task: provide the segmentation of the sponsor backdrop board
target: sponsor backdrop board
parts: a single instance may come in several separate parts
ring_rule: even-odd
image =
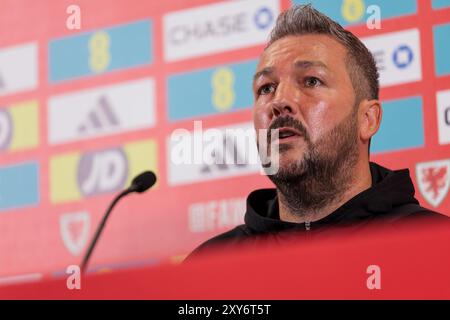
[[[357,34],[373,53],[379,67],[384,119],[379,132],[372,141],[372,160],[395,169],[408,167],[417,189],[416,196],[424,206],[450,215],[450,2],[441,0],[246,0],[242,1],[180,0],[167,1],[79,0],[74,8],[70,0],[2,1],[0,22],[0,36],[0,283],[63,275],[68,265],[79,264],[90,238],[114,195],[127,186],[135,175],[144,170],[155,170],[158,183],[147,193],[130,196],[119,204],[111,216],[93,256],[91,271],[178,262],[201,242],[242,222],[247,194],[252,190],[271,186],[269,180],[260,174],[258,163],[253,160],[257,151],[253,143],[251,80],[261,51],[279,12],[293,5],[309,2]],[[378,12],[381,16],[380,28],[370,29],[366,24]],[[231,157],[238,161],[233,165],[224,160]],[[76,21],[78,12],[81,18],[79,28]],[[211,137],[216,137],[216,144],[209,143]],[[180,149],[181,140],[189,147]]]

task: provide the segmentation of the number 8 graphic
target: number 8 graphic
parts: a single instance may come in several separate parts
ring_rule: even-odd
[[[359,20],[363,17],[365,9],[365,4],[363,0],[344,0],[342,4],[341,10],[343,18],[349,22],[355,22]]]
[[[107,32],[101,31],[93,34],[89,41],[89,53],[90,51],[89,63],[91,70],[98,73],[103,71],[107,69],[110,64],[111,59],[109,50],[110,44],[110,38]]]
[[[234,103],[235,99],[235,94],[233,89],[234,79],[234,75],[233,71],[229,68],[220,68],[214,72],[211,79],[213,92],[212,93],[212,103],[214,107],[220,111],[225,111],[230,109]]]

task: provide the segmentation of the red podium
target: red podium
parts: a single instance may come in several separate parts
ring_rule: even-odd
[[[162,265],[144,269],[126,270],[102,274],[90,274],[81,277],[81,289],[68,290],[66,278],[25,284],[0,287],[0,299],[182,299],[248,299],[252,300],[303,299],[450,299],[450,231],[448,227],[419,225],[404,231],[381,231],[367,234],[362,237],[348,237],[341,239],[339,235],[316,241],[307,241],[300,239],[282,245],[269,244],[260,248],[241,248],[237,250],[218,252],[178,265]]]

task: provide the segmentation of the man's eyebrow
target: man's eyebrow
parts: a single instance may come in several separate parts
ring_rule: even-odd
[[[261,70],[255,73],[253,77],[253,82],[255,82],[259,77],[264,76],[268,76],[274,72],[272,71],[274,71],[272,67],[266,67]]]
[[[295,68],[306,69],[313,67],[320,67],[325,69],[329,69],[328,68],[323,62],[319,61],[318,61],[299,60],[294,63]],[[274,67],[266,67],[261,70],[255,73],[253,77],[253,82],[255,82],[259,77],[263,76],[267,76],[271,75],[274,71]]]
[[[322,62],[320,61],[314,61],[302,60],[298,60],[300,61],[296,61],[294,65],[297,68],[302,68],[306,69],[312,67],[319,67],[327,69],[329,68]]]

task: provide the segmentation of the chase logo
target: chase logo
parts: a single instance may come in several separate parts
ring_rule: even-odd
[[[34,89],[37,87],[38,79],[38,49],[36,43],[29,43],[12,47],[0,48],[0,96],[13,93]]]
[[[49,77],[51,82],[56,82],[118,70],[144,65],[152,62],[152,21],[140,21],[132,23],[113,27],[51,41],[49,45]]]
[[[423,122],[422,97],[411,97],[409,98],[388,101],[383,103],[383,116],[379,130],[373,138],[371,148],[372,153],[395,151],[412,148],[422,147],[424,144],[424,127]]]
[[[262,7],[256,11],[253,17],[255,25],[258,29],[264,30],[268,28],[273,22],[274,21],[274,17],[273,13],[271,9],[267,7]]]
[[[363,42],[373,54],[380,74],[380,86],[383,87],[416,81],[420,81],[422,77],[420,47],[420,35],[417,29],[405,30],[371,37],[363,38]]]
[[[175,61],[230,50],[262,44],[266,41],[279,13],[279,5],[278,0],[246,0],[248,1],[226,2],[188,9],[167,14],[163,17],[164,39],[164,56],[166,61]]]
[[[34,148],[38,146],[39,142],[38,103],[35,101],[29,101],[10,105],[10,108],[0,108],[0,152],[11,152]]]
[[[450,65],[449,61],[450,53],[449,37],[450,31],[450,24],[444,24],[442,25],[438,25],[433,27],[434,42],[435,58],[435,67],[437,76],[442,76],[450,74]]]
[[[73,153],[65,154],[53,157],[50,161],[50,197],[52,203],[58,203],[79,200],[86,197],[91,197],[120,190],[126,187],[136,175],[146,170],[156,170],[156,143],[151,139],[127,144],[123,146],[90,152],[82,153]]]
[[[399,1],[385,0],[331,0],[293,0],[293,4],[304,4],[311,3],[314,8],[329,16],[331,18],[343,26],[365,23],[368,13],[367,13],[369,6],[374,5],[379,7],[383,19],[415,14],[417,11],[417,5],[416,0],[403,0]]]
[[[155,85],[153,79],[147,78],[93,89],[51,97],[49,101],[48,123],[49,127],[48,133],[50,143],[55,144],[124,132],[153,126],[155,122]]]
[[[176,75],[168,77],[168,96],[169,118],[172,121],[219,113],[251,107],[253,103],[253,99],[251,87],[253,73],[256,69],[257,61],[252,61],[229,65]],[[196,106],[190,108],[185,106]]]
[[[401,45],[396,49],[394,50],[393,55],[393,61],[396,66],[401,69],[407,68],[412,62],[413,60],[414,55],[412,49],[407,45]]]
[[[30,162],[6,167],[0,167],[0,210],[14,209],[19,208],[26,207],[37,204],[39,200],[39,168],[38,164],[34,162]]]
[[[437,106],[438,120],[439,142],[441,144],[450,144],[450,89],[445,91],[441,91],[437,93]]]

